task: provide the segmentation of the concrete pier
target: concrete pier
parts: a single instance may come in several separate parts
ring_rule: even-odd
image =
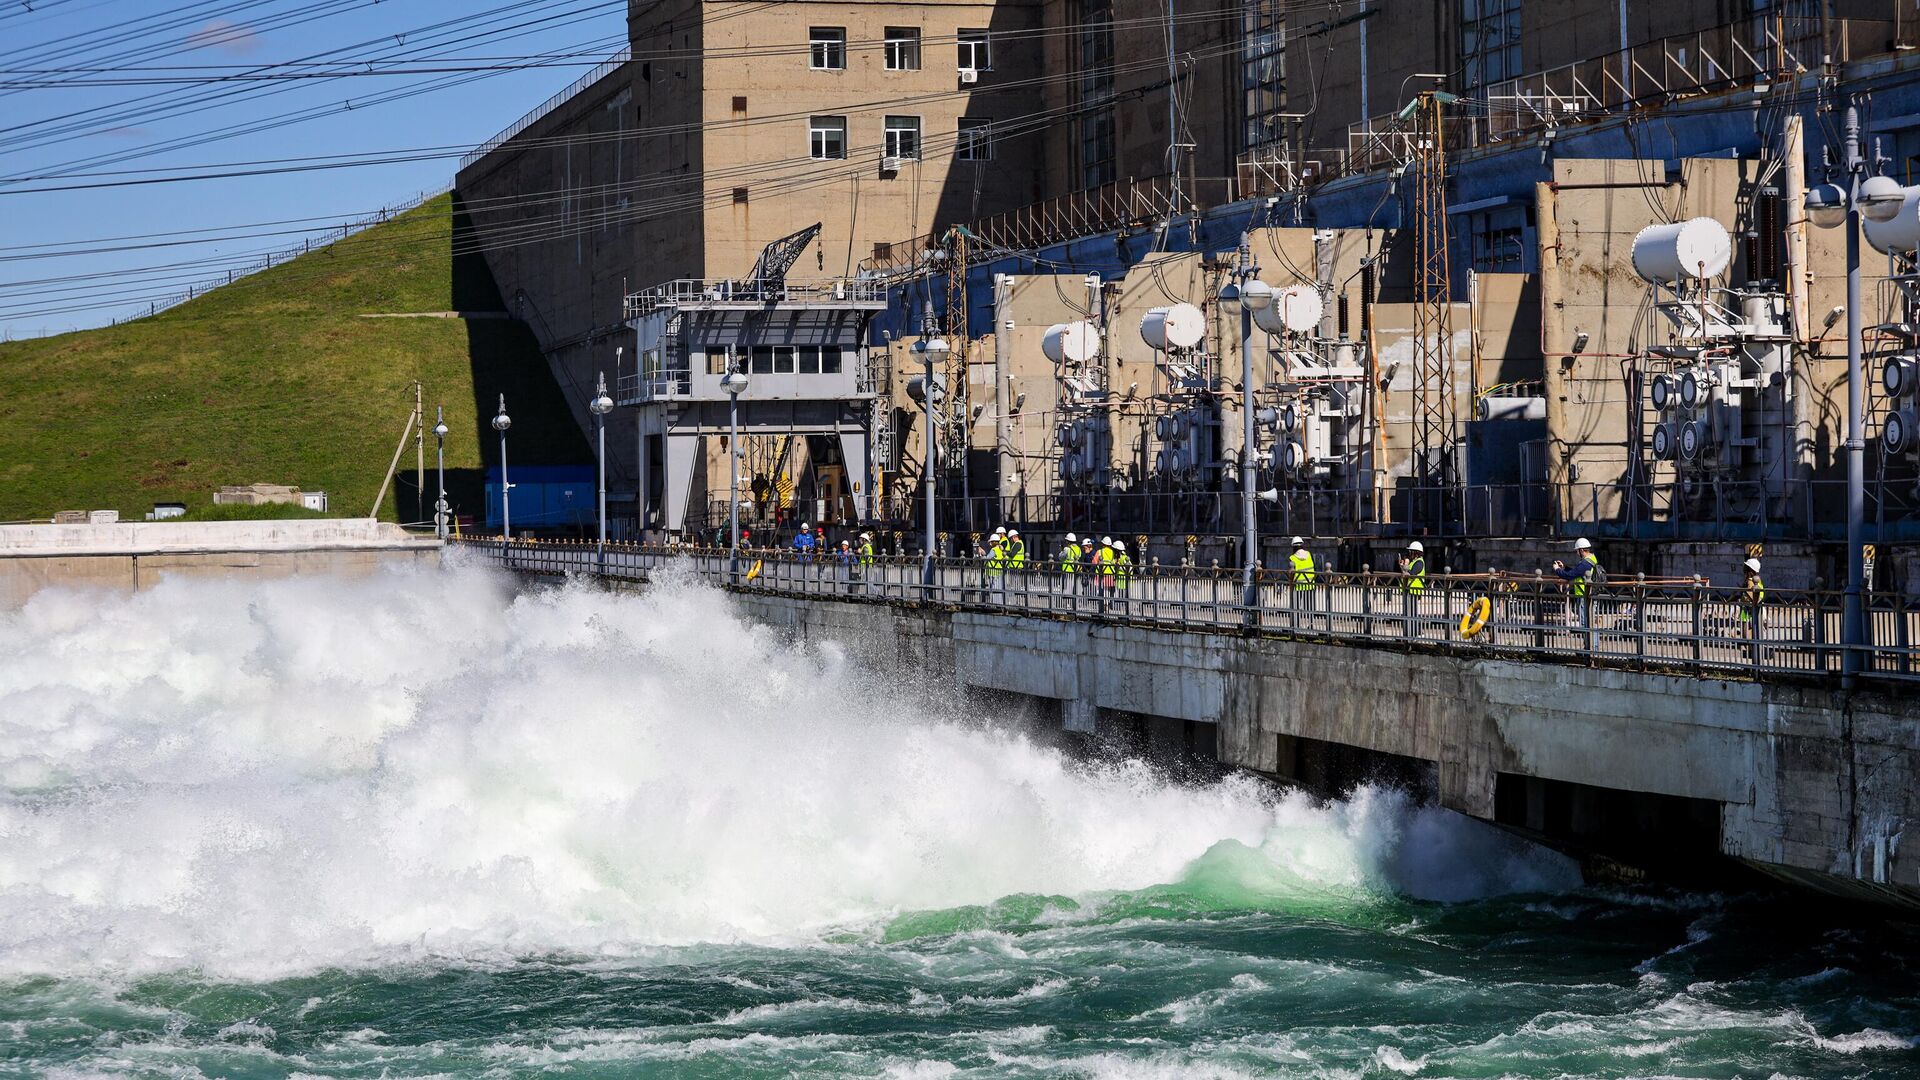
[[[437,540],[412,536],[397,526],[368,519],[293,519],[285,520],[127,522],[110,524],[0,524],[0,609],[17,608],[42,588],[59,586],[105,588],[131,592],[151,587],[167,576],[225,577],[240,573],[277,577],[299,573],[367,573],[394,561],[438,560],[441,546]]]
[[[1777,682],[1731,682],[1620,670],[1313,643],[1279,638],[1175,631],[1116,623],[742,593],[734,601],[750,616],[808,640],[837,642],[878,668],[923,667],[937,694],[987,690],[1054,703],[1066,727],[1092,731],[1108,724],[1181,722],[1205,728],[1193,744],[1212,748],[1219,761],[1329,787],[1383,772],[1427,783],[1444,806],[1567,846],[1643,866],[1681,866],[1716,852],[1786,880],[1862,898],[1920,907],[1920,837],[1905,826],[1920,810],[1920,703],[1897,693],[1843,691]]]

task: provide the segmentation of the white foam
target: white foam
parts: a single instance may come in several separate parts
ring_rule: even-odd
[[[0,863],[0,973],[120,973],[191,968],[243,976],[445,957],[482,961],[551,953],[621,956],[652,946],[699,942],[816,940],[822,929],[1027,893],[1083,895],[1178,880],[1187,864],[1224,841],[1261,852],[1292,881],[1449,897],[1568,885],[1467,820],[1380,795],[1323,808],[1240,779],[1200,789],[1168,785],[1137,766],[1088,771],[1021,739],[941,717],[904,672],[894,688],[852,673],[835,650],[798,651],[733,616],[719,593],[691,586],[659,587],[640,597],[577,588],[513,595],[500,579],[472,569],[392,573],[372,579],[169,583],[132,597],[43,591],[0,625]]]

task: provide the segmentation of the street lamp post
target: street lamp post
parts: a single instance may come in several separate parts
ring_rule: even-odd
[[[1241,506],[1243,521],[1243,603],[1249,610],[1254,607],[1256,598],[1255,578],[1258,550],[1257,505],[1256,485],[1257,469],[1255,426],[1254,332],[1253,313],[1267,307],[1272,302],[1272,289],[1258,277],[1259,268],[1252,258],[1248,238],[1243,236],[1234,271],[1234,277],[1221,292],[1222,300],[1239,302],[1241,333],[1243,439],[1240,458]]]
[[[448,537],[448,506],[444,481],[444,439],[449,430],[444,421],[444,408],[436,406],[436,423],[433,429],[436,440],[437,483],[438,495],[435,505],[436,536],[443,541]]]
[[[1863,605],[1864,579],[1864,392],[1860,239],[1863,220],[1885,222],[1897,215],[1905,194],[1895,181],[1878,173],[1861,149],[1862,135],[1857,107],[1850,101],[1844,111],[1843,182],[1818,184],[1806,194],[1805,206],[1810,222],[1822,228],[1846,227],[1847,288],[1846,294],[1848,413],[1845,445],[1847,457],[1846,583],[1842,630],[1842,672],[1847,685],[1862,667],[1867,636]]]
[[[728,371],[721,379],[722,388],[729,393],[730,409],[730,435],[728,444],[730,464],[729,511],[730,544],[729,576],[737,576],[740,544],[740,535],[738,515],[739,503],[739,464],[741,451],[739,442],[738,409],[739,396],[750,384],[749,375],[735,369],[735,365],[730,362]]]
[[[606,416],[613,410],[614,402],[607,392],[603,372],[598,372],[596,394],[589,404],[590,411],[594,414],[596,423],[598,480],[597,502],[598,532],[596,555],[597,566],[600,573],[605,574],[605,548],[607,537],[605,431]]]
[[[934,564],[937,523],[936,502],[938,467],[938,434],[935,429],[935,408],[941,389],[936,379],[936,360],[943,360],[950,350],[949,344],[939,335],[931,301],[927,301],[924,310],[921,339],[914,344],[913,350],[921,354],[924,366],[919,393],[924,408],[926,445],[924,482],[925,492],[924,523],[923,585],[931,587],[935,579]]]
[[[505,409],[504,394],[500,394],[498,411],[492,421],[492,426],[500,435],[501,492],[503,536],[503,553],[511,541],[510,513],[510,493],[511,485],[508,479],[507,450],[506,434],[511,426],[511,420]]]

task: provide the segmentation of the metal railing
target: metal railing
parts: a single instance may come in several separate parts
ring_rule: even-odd
[[[888,297],[883,283],[865,279],[844,279],[827,282],[801,283],[774,281],[719,279],[675,279],[629,295],[624,300],[626,318],[637,318],[663,308],[695,306],[705,304],[805,304],[825,306],[840,304],[884,304]]]
[[[1070,193],[964,224],[972,238],[990,248],[1027,251],[1109,231],[1145,226],[1175,213],[1198,212],[1248,197],[1235,177],[1194,177],[1161,175],[1141,178],[1128,177],[1093,188]],[[928,253],[940,248],[936,234],[924,234],[902,242],[876,245],[871,257],[860,263],[863,272],[884,275],[917,270]]]
[[[630,47],[622,47],[619,51],[592,68],[565,88],[523,115],[513,123],[476,147],[461,158],[456,172],[463,171],[620,67],[631,59]]]
[[[600,554],[591,542],[549,543],[466,536],[456,543],[490,564],[535,574],[589,574],[642,582],[661,570],[689,574],[736,591],[848,601],[925,605],[1057,618],[1081,618],[1201,633],[1258,634],[1384,648],[1424,647],[1476,657],[1555,661],[1715,677],[1839,679],[1843,669],[1842,593],[1826,590],[1767,590],[1763,601],[1742,589],[1713,587],[1695,579],[1615,581],[1578,597],[1560,580],[1536,575],[1427,575],[1419,585],[1399,573],[1317,573],[1309,584],[1287,571],[1261,570],[1249,604],[1239,570],[1149,563],[1102,575],[1049,562],[997,570],[981,559],[936,559],[928,582],[918,557],[817,558],[776,550],[744,550],[737,559],[713,547],[611,544]],[[1874,595],[1867,600],[1869,638],[1859,669],[1863,679],[1911,680],[1920,672],[1920,598]]]

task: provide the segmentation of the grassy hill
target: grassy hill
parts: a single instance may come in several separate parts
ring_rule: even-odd
[[[593,459],[530,332],[517,321],[362,317],[369,314],[453,310],[455,269],[463,275],[462,301],[473,307],[474,280],[489,281],[477,255],[451,256],[452,198],[442,196],[389,222],[211,292],[158,315],[105,328],[0,345],[0,520],[48,518],[57,510],[114,508],[137,521],[158,501],[179,501],[203,513],[220,485],[269,482],[327,491],[335,517],[368,514],[413,402],[412,382],[423,382],[428,425],[438,404],[446,407],[448,488],[458,513],[481,516],[481,470],[497,456],[497,438],[488,424],[501,391],[515,420],[509,450],[515,464],[586,463]],[[414,519],[410,444],[397,483],[379,511],[386,520]],[[426,443],[430,505],[434,447],[430,434]]]

